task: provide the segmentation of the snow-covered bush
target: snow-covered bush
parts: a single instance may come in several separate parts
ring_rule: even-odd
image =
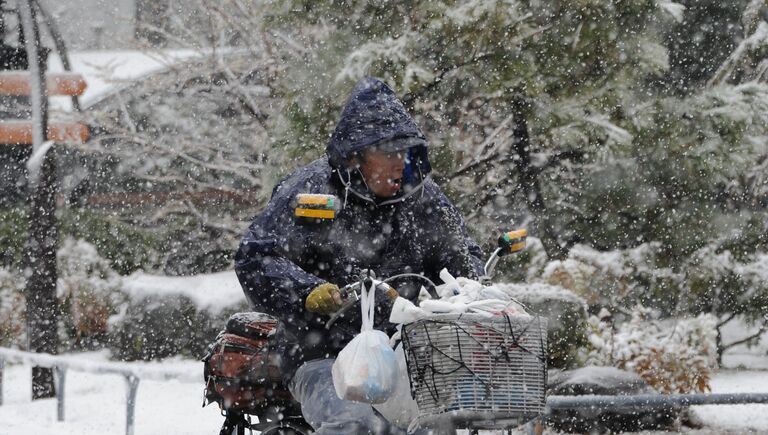
[[[541,251],[536,238],[531,245],[532,258],[521,266],[527,267],[526,280],[556,285],[569,289],[586,301],[592,314],[604,308],[611,312],[615,323],[631,321],[632,315],[626,307],[641,305],[654,310],[663,318],[710,313],[717,317],[715,328],[718,332],[726,323],[741,315],[748,323],[764,330],[768,324],[765,314],[768,310],[768,256],[760,252],[748,253],[740,252],[738,256],[731,252],[729,246],[738,247],[738,243],[733,242],[728,237],[729,245],[720,240],[714,240],[672,265],[665,256],[664,247],[659,242],[645,243],[630,249],[601,251],[582,245],[574,245],[565,259],[548,261],[536,252]],[[722,343],[718,334],[716,338],[718,356],[733,344],[747,343],[754,344],[760,337],[760,333],[740,338],[731,343]]]
[[[25,300],[23,292],[25,280],[21,274],[12,270],[12,269],[0,267],[0,346],[25,348],[27,343],[26,336],[26,319]]]
[[[642,378],[659,391],[667,393],[709,392],[712,373],[717,364],[716,335],[716,317],[705,313],[694,318],[659,320],[651,319],[651,310],[637,306],[633,311],[631,320],[618,325],[612,324],[609,311],[603,311],[600,318],[592,315],[589,320],[590,332],[588,338],[589,342],[584,359],[587,364],[605,366],[611,366],[638,373]]]
[[[613,308],[641,303],[648,303],[651,297],[648,293],[661,280],[672,275],[672,271],[657,264],[656,258],[659,246],[656,242],[625,250],[599,251],[584,245],[576,245],[571,249],[567,258],[563,260],[555,260],[546,264],[538,274],[534,271],[529,272],[531,279],[538,280],[570,289],[585,299],[589,305]]]
[[[568,368],[580,365],[579,352],[586,343],[587,323],[587,315],[585,301],[571,291],[558,286],[539,283],[531,284],[497,284],[497,287],[506,292],[529,308],[531,313],[540,315],[548,319],[548,363],[549,367]]]
[[[92,348],[102,346],[106,337],[108,319],[124,299],[120,289],[121,278],[110,266],[109,262],[100,256],[95,246],[78,239],[68,238],[63,241],[57,252],[58,277],[57,282],[57,298],[59,302],[60,318],[60,333],[63,347]],[[26,300],[24,292],[25,280],[22,274],[14,269],[0,267],[0,345],[26,348]]]
[[[233,271],[212,274],[182,277],[175,277],[138,273],[123,278],[122,289],[128,300],[121,305],[118,313],[109,320],[109,345],[114,357],[125,360],[145,360],[168,357],[179,354],[189,357],[197,358],[202,356],[202,352],[222,328],[231,313],[249,310],[239,282]]]
[[[59,300],[65,332],[75,347],[98,347],[106,337],[108,319],[125,297],[119,291],[121,278],[111,267],[108,261],[100,256],[95,246],[82,240],[67,238],[62,243],[57,254],[57,263],[59,275],[57,283],[57,296]]]
[[[768,327],[768,255],[760,252],[746,255],[740,260],[729,250],[724,249],[714,243],[703,247],[694,253],[686,262],[687,279],[685,296],[683,302],[687,311],[694,313],[711,313],[718,318],[717,328],[718,332],[730,321],[740,316],[750,325],[754,325],[763,331]],[[719,355],[728,348],[740,343],[755,344],[760,338],[760,333],[740,338],[733,342],[723,344],[719,332],[717,337],[717,346]]]
[[[144,228],[139,220],[121,219],[120,214],[107,210],[95,210],[83,208],[68,208],[62,211],[60,232],[63,237],[70,237],[83,240],[97,247],[100,256],[109,261],[110,267],[121,275],[127,275],[137,270],[155,269],[160,261],[164,245],[163,241],[167,237],[161,228]]]
[[[232,307],[219,312],[213,313],[199,307],[189,297],[178,295],[155,295],[129,301],[122,308],[120,313],[110,319],[109,334],[109,345],[113,357],[122,360],[146,360],[159,359],[179,355],[194,358],[201,358],[206,348],[224,326],[227,318],[233,313],[247,310],[244,299],[241,304],[234,303]]]

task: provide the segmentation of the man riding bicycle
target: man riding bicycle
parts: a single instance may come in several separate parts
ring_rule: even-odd
[[[235,256],[235,269],[246,296],[254,310],[267,313],[280,319],[284,345],[279,351],[284,379],[294,397],[301,404],[303,416],[320,434],[403,433],[388,424],[369,404],[343,400],[336,395],[331,376],[331,367],[336,356],[360,330],[360,315],[350,312],[326,330],[325,323],[343,304],[339,287],[356,281],[363,270],[374,270],[380,277],[413,272],[436,281],[442,268],[447,268],[452,275],[476,278],[484,272],[480,249],[467,235],[462,217],[434,182],[428,178],[431,169],[425,137],[389,86],[376,78],[366,78],[358,82],[348,100],[326,150],[327,155],[295,171],[276,186],[267,207],[251,224]],[[388,322],[393,294],[376,293],[375,327],[391,335],[395,327]],[[395,285],[399,295],[415,301],[420,284],[403,282]]]

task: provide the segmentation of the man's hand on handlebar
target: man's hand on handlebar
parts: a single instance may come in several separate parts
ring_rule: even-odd
[[[343,305],[336,311],[331,314],[330,318],[326,323],[326,329],[328,329],[341,317],[354,306],[356,306],[357,301],[359,301],[360,285],[358,284],[369,285],[372,283],[371,282],[354,283],[350,284],[341,289],[341,296],[344,301]],[[384,295],[391,300],[395,300],[399,295],[398,291],[387,283],[382,282],[378,282],[375,288],[375,292]]]
[[[337,311],[343,306],[343,302],[341,292],[337,285],[326,282],[315,287],[306,298],[305,305],[306,310],[315,313],[329,315]]]
[[[338,311],[343,308],[347,308],[360,298],[356,295],[360,292],[358,283],[351,284],[341,289],[336,285],[326,282],[315,287],[306,298],[305,307],[308,311],[320,314],[330,315]],[[385,293],[389,298],[393,300],[397,298],[398,294],[397,290],[385,283],[379,283],[376,288],[377,291]]]

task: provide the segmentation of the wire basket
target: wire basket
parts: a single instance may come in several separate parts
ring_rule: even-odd
[[[546,370],[546,319],[539,317],[499,315],[491,317],[475,314],[442,314],[404,325],[402,336],[412,394],[419,407],[418,419],[422,422],[448,417],[466,424],[462,427],[483,428],[497,428],[504,426],[512,427],[542,414],[545,406]]]

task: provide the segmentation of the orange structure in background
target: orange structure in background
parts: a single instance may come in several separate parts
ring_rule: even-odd
[[[90,136],[88,128],[84,124],[76,123],[62,123],[52,122],[48,124],[47,135],[47,139],[59,143],[86,143]],[[32,144],[32,121],[14,120],[12,121],[0,121],[0,143],[7,144]]]
[[[82,95],[86,88],[86,82],[80,74],[72,73],[52,73],[46,75],[46,92],[48,96],[77,96]],[[48,124],[47,133],[48,140],[64,143],[85,143],[90,137],[87,125],[77,123],[52,122]],[[0,122],[0,144],[32,144],[32,122],[27,120],[6,120]],[[30,75],[29,71],[0,71],[0,95],[15,96],[27,96],[31,94]]]
[[[86,88],[86,82],[80,74],[72,73],[52,73],[46,75],[46,88],[48,96],[78,96],[82,95]],[[30,95],[31,91],[30,82],[30,76],[28,71],[0,71],[0,94],[4,95],[21,96]]]

